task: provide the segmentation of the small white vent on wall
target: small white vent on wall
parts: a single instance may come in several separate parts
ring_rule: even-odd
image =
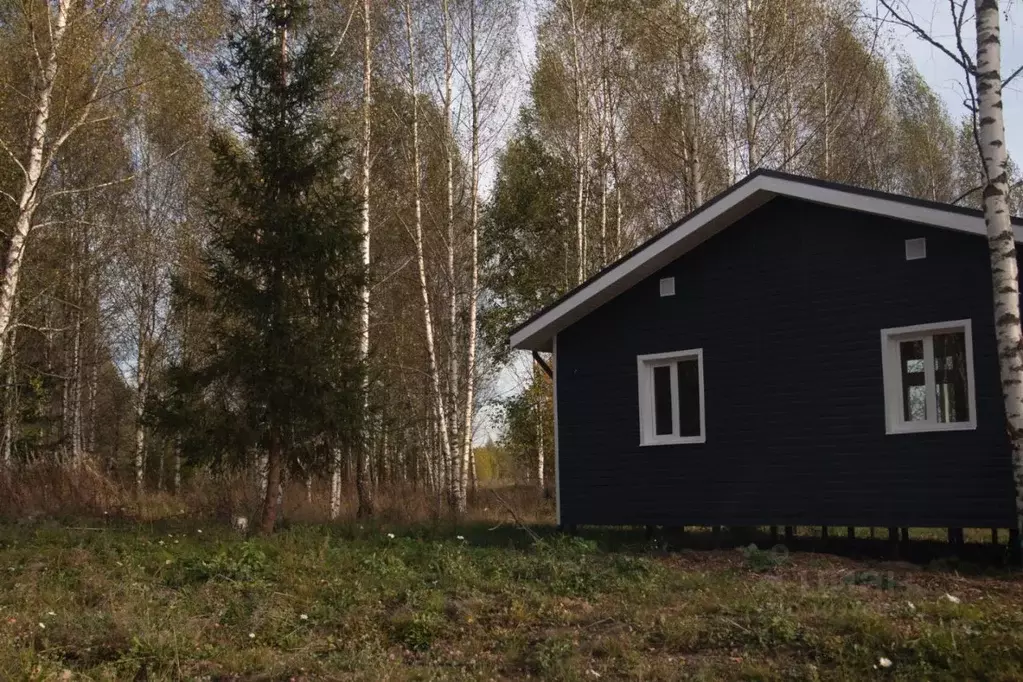
[[[669,277],[660,279],[660,297],[675,296],[675,277]]]
[[[926,244],[926,238],[905,239],[905,257],[907,261],[912,260],[924,259],[927,257]]]

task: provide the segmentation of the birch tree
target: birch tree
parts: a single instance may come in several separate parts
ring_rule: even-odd
[[[371,147],[372,117],[372,33],[370,0],[363,0],[361,11],[363,23],[362,69],[361,134],[360,164],[362,201],[361,212],[360,248],[364,270],[368,273],[371,264],[370,243]],[[373,511],[373,497],[369,477],[370,460],[369,437],[364,437],[358,456],[356,479],[360,516],[370,515]],[[370,344],[370,287],[368,276],[360,291],[360,328],[359,351],[363,363],[368,363]],[[340,513],[341,489],[341,450],[335,444],[331,476],[330,518],[336,519]],[[368,411],[369,389],[367,372],[363,390],[365,398],[364,410]]]
[[[1017,527],[1023,538],[1023,335],[1021,331],[1019,292],[1019,276],[1014,234],[1009,209],[1008,160],[1005,142],[1004,112],[1002,96],[1000,14],[997,0],[976,0],[976,63],[974,68],[979,129],[978,145],[983,164],[983,207],[989,242],[999,363],[1008,434],[1012,450],[1012,460],[1016,494]]]
[[[418,276],[428,363],[428,371],[441,447],[440,468],[449,472],[448,465],[452,460],[452,440],[447,402],[441,381],[435,336],[434,317],[432,312],[429,283],[427,277],[424,243],[422,205],[422,172],[420,154],[420,144],[416,38],[412,2],[407,0],[404,4],[404,15],[407,56],[407,77],[411,100],[411,164],[414,201],[412,235]],[[445,479],[445,484],[450,486],[450,481]]]
[[[30,235],[35,227],[35,214],[46,197],[45,181],[61,149],[70,139],[91,122],[94,104],[103,96],[124,44],[146,6],[144,1],[128,7],[115,0],[99,4],[86,12],[71,0],[57,0],[56,4],[21,3],[24,39],[30,43],[32,53],[31,106],[28,142],[23,148],[9,140],[0,140],[0,145],[21,172],[21,182],[17,195],[7,195],[18,206],[4,257],[3,277],[0,281],[0,362],[5,357],[22,268]],[[95,31],[96,52],[88,62],[95,65],[91,68],[74,70],[70,62],[76,55],[70,31],[84,33]],[[81,99],[76,111],[67,116],[63,108],[59,119],[54,116],[54,96],[59,80],[65,81],[61,87],[70,99]],[[46,13],[42,23],[35,14],[41,8]]]
[[[1023,333],[1021,329],[1018,262],[1010,210],[1009,161],[1005,143],[1003,88],[1023,71],[1023,67],[1016,69],[1006,80],[1002,79],[1000,12],[998,0],[975,0],[976,53],[972,56],[965,48],[966,1],[950,3],[951,19],[955,29],[956,47],[949,48],[922,29],[903,6],[891,0],[881,0],[882,5],[893,18],[955,62],[963,71],[973,115],[974,139],[982,166],[982,199],[989,249],[993,292],[994,314],[1000,376],[1016,497],[1017,529],[1023,544]]]

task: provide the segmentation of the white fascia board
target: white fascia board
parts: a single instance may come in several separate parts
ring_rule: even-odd
[[[888,198],[864,195],[839,189],[763,175],[761,186],[774,193],[815,203],[888,217],[895,219],[979,235],[986,235],[986,225],[983,217],[963,214],[952,210],[929,206],[924,206]],[[1013,225],[1014,235],[1017,242],[1023,241],[1023,228]]]
[[[986,235],[986,226],[983,217],[927,206],[762,174],[726,195],[612,269],[594,280],[512,335],[510,341],[512,347],[527,350],[550,351],[554,334],[577,321],[601,305],[658,270],[776,196],[785,196],[820,204],[978,235]],[[1016,242],[1023,242],[1023,227],[1013,226]]]

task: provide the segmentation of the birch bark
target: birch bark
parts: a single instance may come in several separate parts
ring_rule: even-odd
[[[999,8],[997,0],[976,0],[977,59],[975,72],[978,102],[980,150],[984,173],[983,206],[988,237],[994,297],[994,309],[1000,373],[1007,427],[1010,443],[1016,495],[1017,528],[1023,530],[1023,358],[1016,250],[1008,203],[1008,159],[1005,144],[1002,94]]]
[[[418,93],[416,71],[416,46],[413,24],[411,2],[406,2],[404,7],[407,48],[409,52],[407,68],[411,94],[412,127],[412,151],[414,210],[414,228],[413,237],[422,303],[431,387],[435,404],[434,408],[441,444],[440,472],[444,471],[444,463],[451,461],[452,450],[448,424],[447,408],[441,384],[436,349],[434,327],[425,262],[422,220],[422,186],[418,110]]]
[[[481,96],[478,77],[477,46],[476,2],[469,2],[469,36],[468,67],[471,126],[470,161],[471,168],[469,258],[470,280],[468,290],[468,313],[466,351],[465,400],[462,407],[463,413],[459,492],[457,512],[464,512],[467,505],[467,493],[471,466],[473,441],[473,420],[475,409],[475,396],[474,389],[476,362],[478,290],[479,283],[478,258],[480,159],[480,124]]]
[[[63,42],[71,11],[71,0],[59,0],[56,17],[51,28],[50,47],[45,66],[42,70],[36,101],[28,153],[28,164],[22,167],[24,180],[18,206],[18,213],[4,262],[4,272],[0,288],[0,360],[4,359],[7,349],[7,341],[27,238],[31,229],[34,215],[40,200],[40,185],[43,178],[45,146],[47,142],[53,90],[58,70],[58,53]]]
[[[442,0],[444,71],[443,111],[444,116],[443,143],[445,159],[446,225],[447,238],[446,249],[446,258],[448,293],[448,373],[446,398],[450,409],[451,424],[448,428],[453,440],[457,440],[457,431],[454,426],[457,422],[457,397],[459,392],[458,345],[457,323],[458,313],[458,299],[456,281],[455,252],[454,183],[454,151],[452,117],[453,91],[452,87],[453,69],[452,23],[449,0]],[[445,463],[448,471],[449,488],[448,493],[451,504],[459,512],[464,510],[461,483],[462,475],[460,459],[453,450],[451,459]]]
[[[585,248],[584,196],[585,180],[583,84],[582,62],[580,48],[579,22],[576,9],[576,0],[569,0],[574,90],[575,126],[575,180],[576,188],[575,207],[577,264],[576,281],[580,284],[585,278],[586,267]]]
[[[363,0],[363,67],[361,171],[362,179],[362,217],[360,246],[364,270],[367,278],[360,292],[361,301],[360,316],[360,359],[365,364],[368,360],[370,336],[370,293],[368,274],[371,260],[370,247],[370,189],[372,77],[372,44],[371,35],[370,0]],[[359,515],[364,516],[373,514],[373,495],[368,479],[370,444],[365,432],[360,440],[360,448],[356,479],[359,502]],[[340,450],[335,455],[331,494],[331,518],[337,518],[340,510]],[[363,393],[364,399],[364,414],[368,406],[369,392],[368,375],[364,375]]]

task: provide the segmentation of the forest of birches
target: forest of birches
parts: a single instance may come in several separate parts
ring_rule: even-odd
[[[8,0],[0,11],[0,226],[4,237],[0,289],[0,465],[9,491],[38,480],[38,472],[68,472],[71,481],[97,477],[133,494],[178,493],[194,481],[231,472],[259,490],[265,528],[286,482],[308,485],[336,517],[344,495],[357,496],[359,513],[373,514],[375,494],[389,486],[424,491],[455,512],[463,511],[478,482],[516,482],[542,488],[552,477],[551,381],[538,365],[507,350],[507,331],[538,309],[758,167],[941,201],[979,207],[980,166],[971,121],[952,117],[875,10],[852,0],[38,0]]]

